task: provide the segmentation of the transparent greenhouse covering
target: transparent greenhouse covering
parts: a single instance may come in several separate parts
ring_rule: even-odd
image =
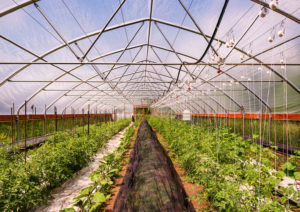
[[[300,113],[300,0],[279,0],[276,9],[269,9],[270,0],[200,0],[87,0],[0,0],[0,114],[10,114],[13,103],[16,112],[24,113],[24,101],[29,106],[34,105],[39,113],[52,112],[56,106],[59,112],[75,110],[80,111],[88,108],[101,110],[145,104],[158,109],[169,108],[175,112],[182,112],[187,109],[195,113],[289,113]]]

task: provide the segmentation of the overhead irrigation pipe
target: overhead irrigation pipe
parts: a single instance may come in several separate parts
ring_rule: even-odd
[[[202,61],[205,56],[210,48],[212,43],[213,42],[218,30],[224,15],[226,9],[228,4],[229,0],[225,0],[221,13],[218,20],[217,24],[215,28],[212,36],[203,54],[198,61],[197,61],[193,64],[196,64]],[[182,66],[181,64],[179,71],[179,73],[180,73]],[[187,62],[183,62],[184,64]],[[178,81],[177,79],[176,82]]]
[[[201,62],[209,49],[211,45],[214,40],[216,34],[218,30],[224,15],[226,9],[228,4],[229,0],[225,0],[225,3],[224,4],[220,15],[216,26],[212,36],[207,47],[205,51],[201,57],[195,64]]]

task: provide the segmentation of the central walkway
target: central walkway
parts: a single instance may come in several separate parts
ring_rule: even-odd
[[[67,181],[60,187],[54,190],[53,195],[54,199],[48,201],[48,206],[42,206],[35,211],[37,212],[52,212],[61,210],[65,208],[72,207],[71,203],[74,197],[78,196],[80,191],[87,186],[92,182],[88,176],[97,169],[99,165],[99,161],[106,155],[113,152],[118,145],[120,144],[120,140],[124,133],[128,127],[122,131],[117,134],[110,139],[103,148],[96,153],[93,160],[89,163],[87,167],[84,168],[75,174],[73,178]]]

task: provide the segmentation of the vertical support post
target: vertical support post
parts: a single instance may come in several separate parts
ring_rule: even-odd
[[[58,122],[57,117],[57,109],[55,105],[54,109],[55,123],[55,131],[56,133],[58,129],[58,125],[57,120]]]
[[[21,140],[20,139],[20,133],[19,129],[20,131],[19,120],[19,113],[17,113],[16,117],[16,121],[17,135],[17,141]]]
[[[242,126],[243,130],[242,128],[242,134],[244,138],[245,136],[245,113],[243,109],[242,112]]]
[[[83,132],[84,134],[84,109],[82,109],[82,122]]]
[[[25,112],[24,127],[24,148],[25,150],[24,159],[26,165],[27,150],[27,102],[25,99]]]
[[[216,117],[216,113],[214,113],[214,127],[217,128],[217,122]]]
[[[45,104],[44,117],[44,127],[43,132],[44,130],[43,134],[46,135],[47,131],[46,127],[47,123],[46,118],[46,106]]]
[[[64,129],[64,111],[62,111],[61,116],[61,131],[65,130]]]
[[[271,141],[271,131],[272,127],[271,126],[272,118],[272,114],[270,111],[269,116],[269,132],[268,136],[269,144]]]
[[[88,136],[90,133],[90,105],[88,105]]]
[[[11,134],[12,144],[14,142],[14,103],[11,109]]]
[[[98,111],[96,106],[96,112],[95,117],[96,115],[95,119],[96,118],[95,126],[99,125],[98,124]]]
[[[31,135],[30,133],[31,138],[33,138],[35,133],[34,124],[34,117],[33,119],[34,111],[34,105],[32,105],[31,108],[32,112],[31,110],[31,127],[32,125],[31,131]]]
[[[94,122],[95,128],[97,125],[96,126],[97,123],[97,108],[95,108],[94,113]]]
[[[146,108],[143,108],[142,111],[142,120],[145,120],[144,116],[145,114],[145,110],[144,109]]]
[[[75,112],[73,108],[72,109],[72,116],[73,114],[72,119],[72,131],[74,137],[75,131]]]
[[[135,107],[133,105],[133,115],[135,121],[136,119]]]
[[[35,138],[37,138],[37,133],[38,135],[37,130],[38,132],[37,128],[38,120],[37,118],[34,122],[34,127],[35,125],[34,129],[35,127]],[[37,114],[36,111],[36,107],[34,108],[35,112],[35,119]]]

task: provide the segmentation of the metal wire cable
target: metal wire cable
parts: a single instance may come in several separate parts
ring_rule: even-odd
[[[21,9],[32,19],[47,32],[56,40],[61,44],[63,44],[63,42],[59,39],[49,30],[40,22],[29,13],[23,8]],[[14,0],[10,0],[13,2],[17,5],[19,4]]]

